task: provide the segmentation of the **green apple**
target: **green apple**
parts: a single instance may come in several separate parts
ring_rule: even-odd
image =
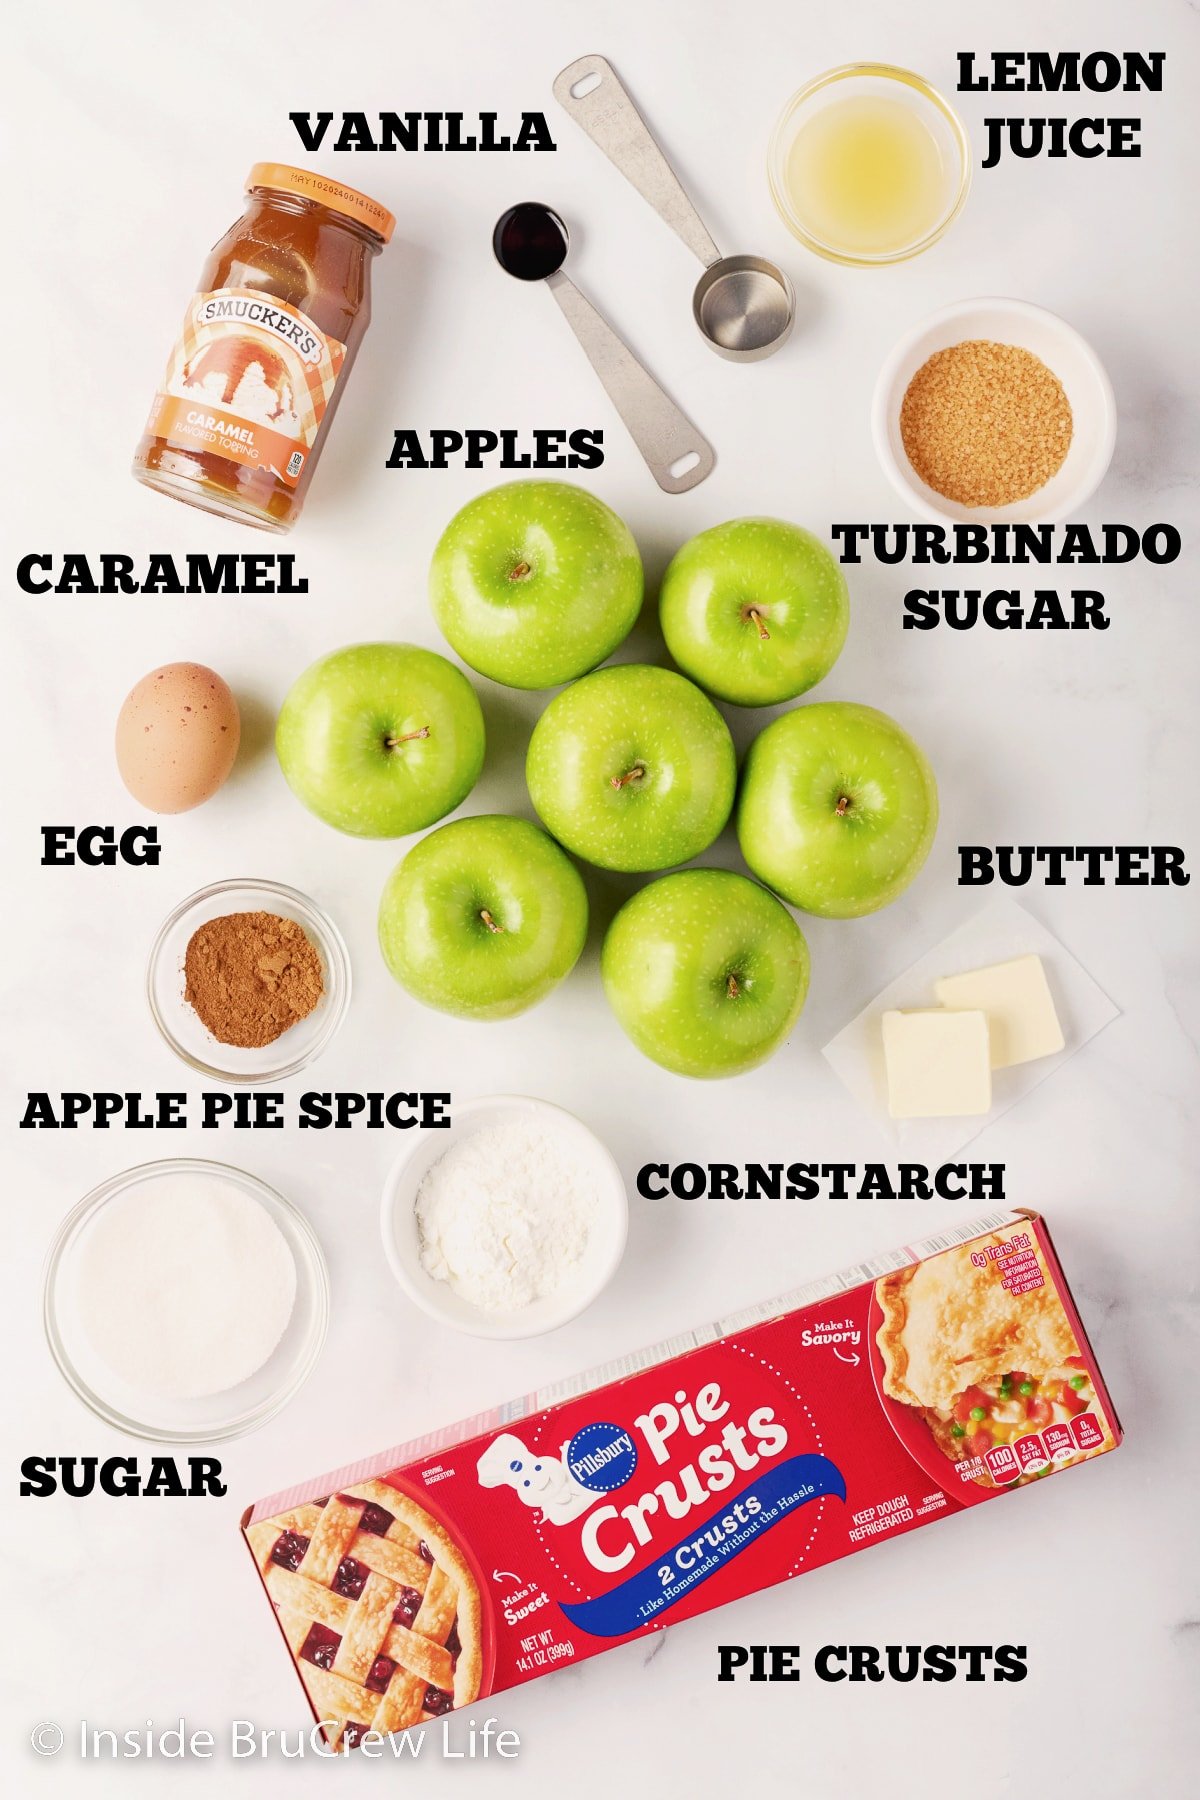
[[[729,729],[717,709],[691,682],[671,671],[644,665],[622,665],[594,672],[566,688],[550,702],[535,726],[527,753],[526,778],[534,807],[550,831],[573,853],[600,867],[622,871],[649,871],[672,867],[699,854],[713,842],[730,817],[736,785],[736,757]]]
[[[584,945],[589,915],[585,887],[577,870],[557,844],[535,824],[505,815],[482,815],[444,825],[417,843],[392,873],[383,891],[379,916],[379,936],[384,959],[395,978],[423,1004],[464,1017],[490,1020],[512,1017],[540,1000],[571,971]]]
[[[849,606],[846,581],[834,556],[814,535],[798,526],[766,517],[730,521],[700,533],[681,548],[665,571],[660,594],[660,624],[672,658],[684,672],[719,699],[745,706],[762,706],[794,699],[826,677],[841,652],[848,628]]]
[[[625,524],[608,506],[581,488],[562,482],[528,480],[501,485],[473,499],[451,519],[436,547],[430,573],[430,598],[438,624],[457,654],[475,670],[503,684],[522,689],[540,689],[562,684],[599,665],[625,639],[639,616],[645,587],[639,548]]]
[[[402,643],[372,643],[348,647],[321,658],[297,679],[285,699],[277,723],[275,739],[278,758],[287,781],[302,802],[323,821],[344,832],[363,837],[395,837],[418,831],[440,820],[467,797],[482,770],[485,746],[484,722],[479,702],[468,678],[438,653]]]
[[[768,725],[753,742],[745,764],[736,822],[741,851],[753,873],[800,909],[832,919],[869,914],[894,900],[919,872],[933,843],[938,817],[937,787],[931,767],[920,749],[892,718],[869,706],[837,702],[797,707]]]
[[[683,871],[649,883],[624,904],[608,929],[602,952],[602,977],[611,1006],[624,1030],[643,1053],[673,1072],[696,1077],[732,1076],[756,1066],[773,1053],[792,1028],[803,1007],[809,982],[809,955],[804,935],[778,899],[740,873],[706,869]]]

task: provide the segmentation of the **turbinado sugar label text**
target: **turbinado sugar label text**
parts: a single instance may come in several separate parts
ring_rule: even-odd
[[[888,567],[908,561],[917,566],[1046,566],[1090,568],[1144,562],[1154,566],[1172,565],[1181,554],[1182,538],[1176,526],[1159,521],[1140,528],[1120,522],[1093,527],[1084,524],[974,523],[833,523],[830,532],[841,564],[861,564],[867,556]],[[1114,622],[1104,592],[1092,585],[1066,588],[1037,585],[1029,595],[1017,587],[961,583],[912,587],[902,597],[902,629],[928,632],[943,625],[958,633],[980,625],[991,630],[1038,632],[1073,630],[1107,631]]]

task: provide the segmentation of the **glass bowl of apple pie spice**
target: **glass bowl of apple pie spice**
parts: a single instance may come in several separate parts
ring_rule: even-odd
[[[147,996],[152,1016],[164,1040],[181,1060],[209,1079],[239,1085],[277,1081],[299,1071],[323,1052],[339,1029],[349,1005],[351,990],[350,954],[335,923],[313,900],[283,883],[239,878],[213,884],[187,897],[167,916],[152,946],[147,973]]]

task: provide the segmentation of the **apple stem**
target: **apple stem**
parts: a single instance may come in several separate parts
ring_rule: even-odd
[[[620,789],[632,783],[639,781],[644,778],[646,771],[644,765],[638,764],[632,767],[623,776],[610,778],[610,785],[615,789]]]
[[[762,615],[758,609],[751,607],[748,613],[749,619],[753,621],[758,631],[758,635],[761,641],[767,641],[771,638],[765,624]]]
[[[729,998],[734,999],[738,998],[741,991],[741,987],[737,976],[733,973],[727,974],[726,989]]]
[[[532,571],[531,566],[527,561],[521,560],[510,572],[508,578],[511,581],[521,580],[528,576]]]
[[[503,934],[505,928],[496,922],[492,914],[487,908],[482,908],[479,917],[489,932],[495,934]]]
[[[431,729],[428,725],[401,735],[388,735],[383,742],[388,750],[398,748],[400,744],[410,741],[428,739],[431,734]]]
[[[851,800],[849,796],[841,795],[838,800],[836,807],[836,815],[843,818],[851,806]]]

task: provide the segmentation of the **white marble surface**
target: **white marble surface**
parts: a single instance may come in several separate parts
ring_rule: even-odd
[[[1193,401],[1195,9],[1179,0],[962,6],[723,4],[470,4],[171,8],[117,0],[22,10],[8,87],[6,414],[4,966],[6,1679],[0,1760],[23,1795],[125,1794],[127,1767],[35,1758],[26,1740],[37,1721],[296,1725],[304,1708],[236,1538],[240,1508],[262,1492],[960,1217],[950,1204],[634,1202],[628,1258],[614,1287],[584,1318],[547,1339],[487,1350],[425,1324],[390,1281],[376,1241],[377,1193],[399,1141],[385,1134],[17,1133],[27,1089],[197,1089],[157,1039],[141,998],[145,952],[163,914],[194,887],[232,873],[267,874],[312,892],[342,924],[357,970],[353,1015],[314,1076],[330,1087],[522,1088],[572,1107],[608,1139],[629,1177],[648,1159],[860,1161],[892,1152],[823,1064],[818,1048],[885,983],[980,904],[955,884],[957,842],[1170,842],[1196,855]],[[874,373],[898,331],[943,301],[991,291],[1058,308],[1090,338],[1111,372],[1121,415],[1116,460],[1088,520],[1178,524],[1186,561],[1101,571],[1113,622],[1106,634],[902,633],[903,568],[852,569],[852,636],[821,696],[879,703],[913,727],[940,773],[944,825],[925,873],[901,904],[856,925],[812,922],[813,996],[792,1041],[762,1075],[717,1088],[684,1084],[637,1058],[604,1008],[593,940],[576,975],[536,1013],[506,1027],[474,1030],[415,1008],[385,977],[372,937],[376,896],[399,847],[337,839],[292,800],[269,752],[269,721],[293,676],[321,651],[373,635],[439,643],[422,591],[429,554],[450,512],[497,476],[384,470],[391,427],[602,425],[607,461],[588,483],[627,517],[652,579],[693,530],[748,511],[774,512],[811,525],[899,516],[870,448],[866,414]],[[1129,1434],[1119,1455],[505,1696],[493,1709],[524,1743],[516,1764],[423,1766],[424,1793],[498,1786],[531,1794],[801,1792],[820,1800],[1063,1790],[1111,1797],[1192,1792],[1196,1753],[1196,1292],[1194,891],[1071,886],[1020,895],[1117,1001],[1121,1019],[974,1142],[972,1157],[1005,1162],[1009,1200],[1047,1211]],[[129,479],[127,462],[204,250],[235,214],[245,168],[259,157],[300,160],[289,109],[546,109],[560,144],[554,157],[319,157],[316,165],[378,194],[401,220],[377,271],[376,317],[292,547],[312,589],[303,599],[34,599],[18,597],[11,569],[24,551],[252,550],[266,542],[161,499]],[[83,1411],[50,1366],[39,1319],[40,1264],[60,1217],[96,1181],[143,1158],[186,1151],[236,1160],[307,1211],[328,1251],[335,1310],[327,1352],[306,1390],[270,1427],[224,1450],[225,1502],[17,1500],[20,1457],[133,1449]],[[763,172],[773,114],[807,75],[845,59],[890,58],[952,88],[955,49],[1164,48],[1165,93],[1099,108],[1145,116],[1138,161],[1011,163],[978,178],[964,218],[935,252],[885,274],[844,270],[809,257],[775,218]],[[634,88],[720,243],[777,257],[796,280],[800,311],[794,338],[778,359],[745,369],[716,360],[691,332],[688,257],[551,101],[552,75],[586,48],[605,50]],[[181,656],[215,664],[245,703],[248,751],[217,801],[166,826],[157,870],[40,869],[40,825],[135,820],[109,751],[119,700],[146,669]],[[664,498],[649,479],[547,297],[508,282],[491,263],[488,233],[502,206],[533,195],[559,205],[573,227],[572,270],[715,441],[718,471],[690,497]],[[716,1686],[720,1641],[822,1643],[1023,1642],[1031,1671],[1023,1686]],[[470,809],[519,807],[529,697],[486,691],[492,753]],[[388,1778],[266,1759],[235,1778],[261,1798]],[[985,111],[1091,111],[1086,99],[962,97],[975,137]],[[218,1773],[137,1770],[139,1793],[226,1791]],[[626,887],[589,878],[599,922]]]

